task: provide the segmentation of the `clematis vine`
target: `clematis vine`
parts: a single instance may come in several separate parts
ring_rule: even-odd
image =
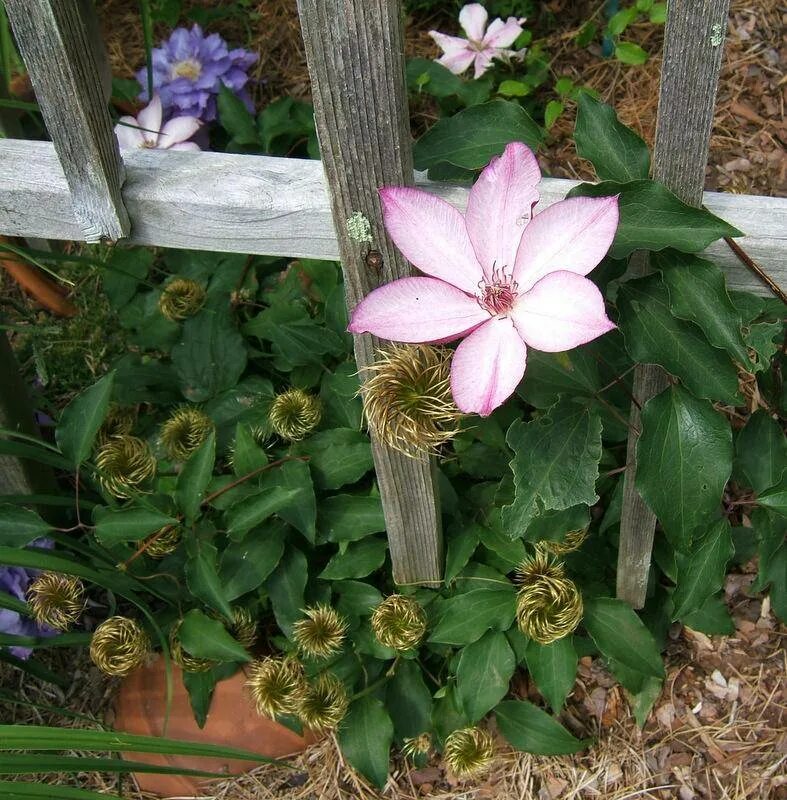
[[[464,5],[459,14],[459,21],[468,39],[448,35],[435,31],[428,32],[439,47],[443,50],[443,54],[437,61],[456,75],[463,74],[472,63],[475,69],[474,78],[479,78],[488,70],[494,58],[509,58],[518,54],[509,48],[523,31],[524,18],[509,17],[504,23],[499,17],[492,21],[487,28],[488,13],[480,3]]]
[[[557,202],[533,217],[532,210],[539,199],[540,170],[532,151],[523,143],[512,143],[484,169],[471,190],[465,214],[431,193],[407,187],[387,187],[380,190],[385,227],[400,252],[426,276],[402,278],[375,289],[353,309],[348,330],[353,333],[370,333],[392,341],[410,343],[440,343],[460,339],[451,364],[451,391],[459,410],[487,416],[513,393],[525,373],[528,346],[546,352],[562,352],[593,340],[616,327],[606,316],[603,295],[586,276],[603,258],[613,241],[619,218],[617,197],[573,198]]]
[[[173,118],[162,126],[163,109],[159,95],[155,93],[152,101],[135,116],[121,116],[115,131],[121,149],[133,149],[137,148],[199,151],[201,148],[194,142],[187,141],[203,126],[199,119],[184,116]]]

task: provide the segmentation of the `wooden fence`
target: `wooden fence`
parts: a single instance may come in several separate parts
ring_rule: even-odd
[[[380,283],[409,274],[410,268],[385,235],[376,190],[382,185],[414,183],[404,69],[401,3],[397,0],[297,0],[312,83],[322,162],[257,156],[143,150],[119,154],[108,110],[109,72],[90,0],[4,0],[20,51],[29,72],[53,143],[0,139],[0,235],[93,242],[123,240],[142,245],[342,260],[349,308]],[[787,200],[701,192],[729,0],[669,0],[653,175],[691,204],[701,203],[746,233],[744,248],[781,285],[787,276],[784,258]],[[396,582],[438,584],[442,574],[442,538],[433,464],[429,459],[410,459],[373,441],[376,469],[385,515]],[[618,594],[637,607],[644,601],[655,520],[634,489],[636,439],[632,433],[629,444],[621,538]],[[708,255],[725,270],[729,287],[767,294],[768,288],[721,241],[708,248]],[[657,367],[642,365],[636,371],[635,394],[641,403],[655,392],[664,380]],[[372,245],[356,243],[348,234],[346,220],[358,211],[371,223]],[[418,184],[464,209],[468,189],[417,180]],[[576,182],[545,178],[541,190],[544,206],[563,197]],[[377,342],[369,335],[355,337],[355,355],[360,367],[371,363]],[[363,256],[369,245],[383,254],[382,273],[367,270]]]

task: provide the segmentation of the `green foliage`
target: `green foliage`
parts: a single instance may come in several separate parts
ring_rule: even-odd
[[[518,750],[540,755],[560,755],[578,752],[589,745],[589,740],[578,740],[572,735],[558,722],[541,709],[527,701],[508,700],[501,703],[495,708],[495,718],[500,731],[507,741]]]
[[[110,373],[73,400],[63,411],[56,433],[57,443],[63,455],[70,459],[74,467],[79,467],[89,455],[96,437],[108,410],[113,386],[114,373]]]
[[[393,739],[394,728],[391,719],[382,702],[378,699],[371,696],[365,696],[355,701],[350,707],[343,726],[339,729],[339,741],[343,754],[351,765],[374,785],[382,790],[387,779],[390,747]]]
[[[578,658],[573,641],[573,637],[568,636],[547,645],[543,645],[531,640],[527,642],[525,656],[528,670],[532,676],[538,689],[555,713],[559,712],[567,696],[572,689],[575,681]]]
[[[473,723],[477,722],[505,696],[516,665],[516,660],[504,633],[497,631],[488,631],[483,637],[463,648],[457,667],[457,698],[468,720]]]
[[[49,533],[51,526],[46,522],[34,511],[9,504],[1,504],[0,509],[0,545],[11,547],[22,547],[37,539]]]

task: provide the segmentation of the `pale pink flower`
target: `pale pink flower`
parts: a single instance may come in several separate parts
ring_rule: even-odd
[[[387,187],[380,190],[384,221],[388,234],[405,257],[426,276],[398,279],[374,290],[353,309],[348,330],[353,333],[370,333],[392,341],[414,343],[440,343],[463,338],[452,359],[451,391],[460,411],[487,416],[513,393],[525,373],[527,347],[547,352],[562,352],[592,340],[616,327],[606,316],[603,295],[586,276],[604,257],[613,241],[619,218],[617,197],[577,197],[555,203],[534,217],[531,212],[539,197],[540,170],[532,151],[523,143],[512,143],[485,168],[471,190],[465,215],[433,194],[407,187]]]
[[[471,64],[475,64],[475,79],[479,78],[490,66],[494,58],[515,56],[515,52],[509,49],[522,32],[525,19],[510,17],[504,22],[498,17],[487,27],[488,12],[479,2],[463,6],[459,15],[459,21],[468,39],[451,36],[435,31],[428,32],[444,53],[437,61],[456,75],[463,73]]]
[[[121,149],[133,149],[138,148],[198,151],[201,149],[195,142],[188,141],[199,129],[202,125],[201,121],[194,117],[183,116],[173,118],[162,126],[162,104],[159,95],[155,93],[150,103],[135,116],[121,116],[114,130]]]

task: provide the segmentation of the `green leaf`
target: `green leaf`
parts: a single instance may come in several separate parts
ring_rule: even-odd
[[[591,740],[579,740],[573,736],[558,722],[541,709],[527,701],[508,700],[500,703],[495,709],[495,716],[500,732],[511,745],[518,750],[540,755],[558,755],[574,753],[586,748]]]
[[[576,678],[578,659],[572,636],[568,636],[544,646],[530,639],[527,644],[525,656],[528,670],[538,689],[555,713],[559,713],[568,694],[572,691]]]
[[[787,467],[787,438],[779,425],[766,411],[759,409],[750,417],[741,431],[737,435],[735,445],[735,475],[758,494],[779,483]]]
[[[640,46],[634,43],[628,42],[621,42],[615,48],[615,57],[624,64],[631,65],[642,65],[648,60],[649,54]]]
[[[231,542],[223,551],[220,558],[218,572],[224,595],[230,602],[261,585],[277,566],[284,552],[284,531],[282,525],[273,527],[266,526],[245,537],[241,542]]]
[[[656,2],[651,8],[649,16],[649,22],[656,24],[663,24],[666,22],[667,6],[667,2]]]
[[[694,323],[701,329],[710,343],[718,348],[724,349],[744,366],[749,367],[751,363],[741,332],[741,317],[727,293],[724,275],[716,265],[709,261],[694,256],[673,251],[667,251],[653,255],[651,264],[661,271],[664,284],[668,288],[670,309],[675,316]]]
[[[316,501],[310,469],[307,463],[299,460],[286,462],[277,468],[264,473],[260,482],[260,486],[266,489],[274,487],[278,487],[295,491],[294,495],[288,504],[277,511],[277,515],[304,535],[309,542],[314,543],[316,535]]]
[[[95,535],[99,542],[108,546],[125,541],[138,541],[166,526],[179,524],[177,519],[165,513],[150,507],[132,506],[119,509],[114,509],[103,507],[97,507],[94,511]]]
[[[234,325],[228,311],[208,307],[183,323],[181,340],[172,348],[171,357],[183,395],[192,402],[203,402],[236,385],[246,366],[247,360],[246,347],[243,338]]]
[[[682,557],[678,557],[677,585],[673,597],[673,620],[683,619],[686,615],[699,610],[709,598],[723,586],[727,565],[734,552],[733,542],[729,522],[725,519],[720,519],[702,537],[694,540],[688,553]]]
[[[783,543],[776,551],[772,559],[764,566],[761,581],[765,586],[769,586],[768,592],[774,613],[783,623],[787,622],[787,544]]]
[[[223,82],[219,81],[219,91],[217,102],[219,120],[222,126],[230,135],[235,143],[239,145],[249,145],[259,142],[254,118],[240,98]]]
[[[441,119],[416,142],[413,153],[416,169],[424,170],[444,162],[467,169],[478,169],[488,164],[492,157],[501,154],[507,144],[516,141],[522,141],[535,151],[543,139],[541,130],[525,110],[518,103],[502,100],[494,100],[489,102],[472,106],[452,116]]]
[[[537,517],[528,525],[523,537],[525,541],[536,543],[544,541],[562,542],[568,532],[586,529],[590,524],[590,508],[583,503],[558,511],[547,511]]]
[[[447,537],[447,541],[444,582],[449,585],[468,563],[479,542],[478,527],[473,524],[455,533],[451,532]]]
[[[556,100],[552,100],[547,103],[544,116],[545,120],[545,126],[547,130],[550,130],[561,115],[565,108],[563,102]]]
[[[606,27],[607,33],[611,36],[617,36],[624,32],[629,25],[635,21],[638,13],[636,7],[632,6],[621,10],[614,14],[609,20]]]
[[[365,695],[351,704],[344,721],[338,732],[338,741],[343,755],[351,766],[378,788],[382,789],[387,781],[390,749],[393,738],[393,723],[381,701],[370,695]]]
[[[385,531],[385,523],[380,498],[351,495],[335,495],[321,501],[319,513],[319,526],[322,534],[328,541],[339,542],[354,541],[375,533]]]
[[[199,728],[204,728],[208,715],[216,683],[216,679],[212,670],[197,672],[182,671],[182,678],[183,684],[188,693],[190,703],[195,720]]]
[[[607,181],[597,184],[581,184],[570,191],[568,197],[581,196],[597,197],[619,195],[620,222],[609,255],[616,259],[625,258],[637,249],[660,250],[670,247],[686,252],[700,252],[718,238],[740,236],[741,232],[707,211],[690,206],[682,202],[662,184],[649,180],[635,180],[625,183]]]
[[[313,435],[293,449],[293,454],[304,454],[310,457],[309,463],[316,487],[321,490],[330,489],[337,489],[347,484],[355,483],[374,467],[369,439],[361,431],[342,428],[336,428]]]
[[[435,616],[429,641],[448,644],[463,645],[477,641],[489,629],[504,631],[510,627],[514,619],[516,599],[513,585],[502,584],[493,588],[477,588],[444,600],[440,605]]]
[[[362,403],[358,394],[360,386],[355,365],[348,362],[337,367],[335,371],[324,375],[321,383],[320,396],[323,407],[323,423],[329,427],[350,428],[356,430],[360,430],[362,422]]]
[[[326,580],[339,580],[361,578],[365,577],[382,566],[387,552],[387,545],[386,540],[378,537],[368,537],[360,541],[348,544],[345,550],[334,555],[320,574],[320,577]]]
[[[188,524],[192,523],[198,516],[206,488],[211,481],[215,460],[216,438],[213,429],[203,443],[189,457],[178,476],[175,492],[175,499]]]
[[[477,722],[505,696],[508,691],[509,683],[516,667],[516,660],[504,633],[497,631],[489,631],[480,638],[462,649],[457,669],[457,696],[467,717],[471,723]]]
[[[507,443],[514,452],[511,467],[514,477],[515,501],[502,509],[503,524],[512,538],[522,534],[533,519],[545,510],[562,510],[578,504],[594,505],[598,498],[595,488],[601,454],[601,423],[597,414],[586,407],[564,398],[542,416],[527,423],[518,420],[513,423],[507,434]]]
[[[104,262],[104,271],[102,275],[103,288],[112,307],[117,310],[126,305],[135,294],[140,283],[145,280],[155,258],[153,250],[138,247],[128,248],[116,246],[110,250],[109,258]]]
[[[533,92],[532,88],[523,82],[515,80],[506,80],[501,82],[497,90],[497,93],[505,97],[523,97]]]
[[[393,678],[388,682],[386,690],[386,706],[391,716],[397,736],[401,739],[415,737],[431,729],[432,695],[424,681],[422,670],[415,660],[400,660]]]
[[[228,632],[221,621],[208,616],[198,609],[193,609],[184,615],[178,633],[178,637],[184,649],[193,656],[222,662],[247,662],[253,660],[246,650]]]
[[[578,155],[591,161],[599,178],[604,181],[617,181],[622,183],[639,179],[647,179],[650,168],[650,155],[646,143],[632,130],[621,123],[612,107],[595,99],[585,92],[579,94],[577,119],[574,133]]]
[[[332,591],[339,597],[336,607],[338,611],[346,616],[363,616],[370,615],[383,599],[382,595],[377,588],[369,584],[352,580],[346,580],[333,583]]]
[[[697,399],[680,387],[674,385],[647,401],[641,412],[641,434],[637,446],[637,463],[636,488],[659,519],[666,534],[677,550],[688,550],[694,528],[712,522],[718,513],[723,491],[732,469],[732,438],[729,423],[709,402]]]
[[[217,559],[217,550],[214,545],[199,539],[188,539],[187,544],[188,555],[184,569],[186,580],[189,590],[195,597],[222,614],[228,619],[232,619],[232,611],[217,571],[216,563]]]
[[[232,468],[235,475],[241,477],[258,469],[268,463],[268,457],[264,449],[256,442],[249,425],[237,422],[232,447]]]
[[[699,631],[708,635],[718,635],[731,636],[735,631],[735,626],[726,605],[720,596],[711,596],[698,608],[682,616],[682,622],[688,628]]]
[[[660,654],[654,638],[633,610],[624,601],[611,598],[594,598],[585,600],[584,609],[584,625],[597,647],[604,657],[621,663],[625,667],[643,675],[659,678],[664,678],[664,668]]]
[[[767,490],[759,495],[757,499],[757,503],[765,508],[770,509],[783,516],[787,516],[787,474],[784,474],[779,484]]]
[[[458,97],[467,105],[478,103],[488,99],[489,91],[480,81],[466,81],[455,75],[442,65],[434,61],[421,58],[408,59],[406,67],[406,76],[408,88],[412,91],[425,93],[438,98]]]
[[[692,324],[675,318],[669,304],[669,295],[659,276],[653,275],[644,278],[630,281],[620,287],[617,300],[619,315],[618,321],[631,357],[639,362],[660,364],[669,372],[677,376],[692,393],[699,397],[735,405],[740,402],[736,368],[725,353],[709,344],[699,328]]]
[[[277,486],[272,486],[263,489],[235,503],[226,513],[227,534],[231,539],[239,540],[250,530],[292,503],[299,494],[299,490]]]
[[[124,773],[146,773],[190,775],[204,777],[220,777],[227,774],[223,772],[213,772],[174,766],[167,766],[120,759],[80,756],[69,756],[34,754],[0,755],[0,775],[24,774],[59,773],[69,774],[89,772]],[[106,798],[107,794],[95,795],[91,793],[92,797]],[[62,797],[57,786],[57,798]],[[4,800],[8,800],[8,795],[3,793]],[[48,798],[56,796],[49,793]],[[50,793],[53,787],[49,785]]]
[[[10,504],[0,504],[0,545],[12,547],[23,547],[32,541],[49,533],[51,526],[46,522],[34,511]]]
[[[296,548],[288,546],[283,557],[276,568],[267,579],[266,584],[274,614],[278,625],[288,638],[292,638],[293,623],[302,617],[302,610],[305,604],[304,593],[309,573],[307,560],[303,553]]]
[[[520,538],[513,539],[509,536],[507,531],[503,531],[498,528],[491,528],[478,525],[480,541],[486,549],[490,550],[504,562],[507,568],[505,571],[509,571],[520,564],[526,555],[523,542]]]
[[[114,372],[111,372],[75,397],[62,412],[56,431],[56,441],[62,453],[71,461],[72,465],[76,468],[90,455],[96,436],[106,416],[113,387]]]

